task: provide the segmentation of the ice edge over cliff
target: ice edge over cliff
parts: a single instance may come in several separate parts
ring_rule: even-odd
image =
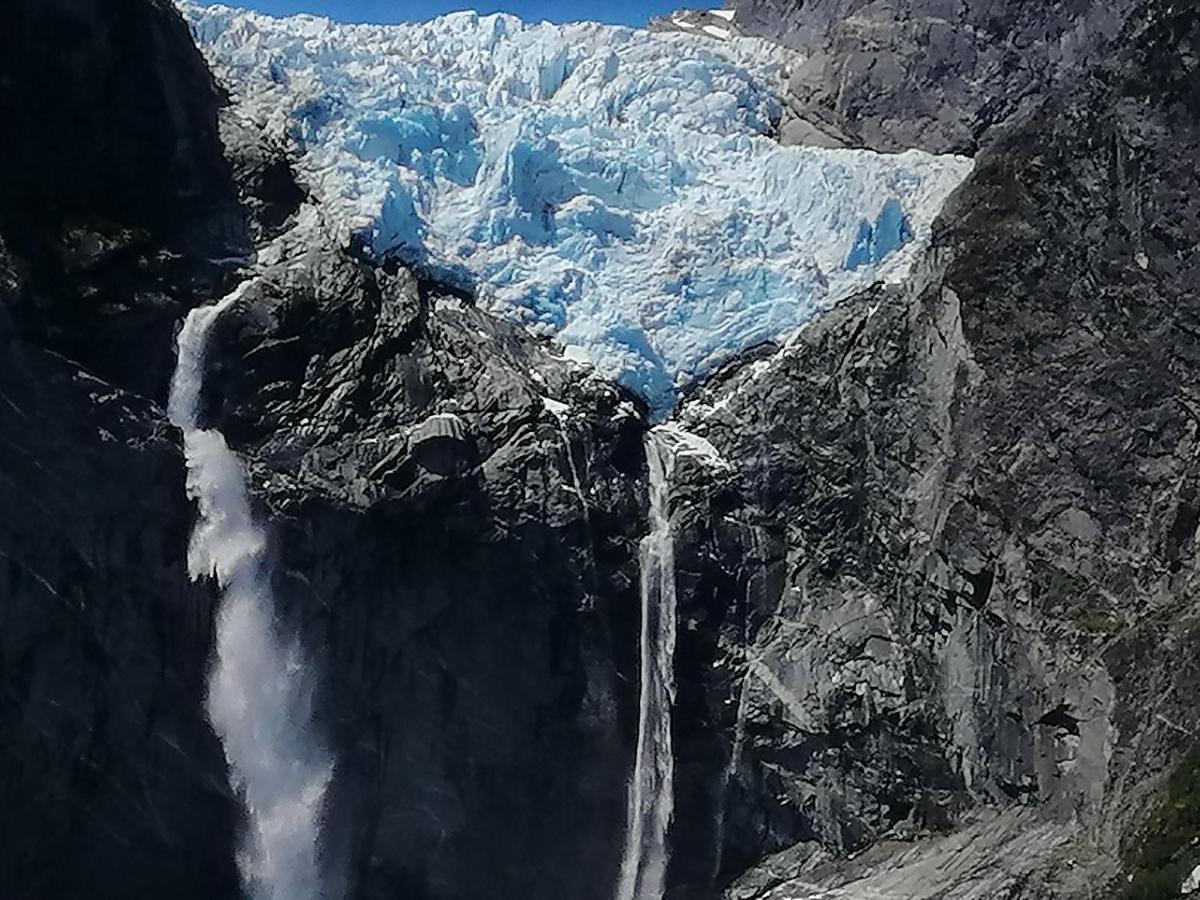
[[[676,390],[750,345],[781,336],[867,284],[901,279],[927,240],[931,223],[948,195],[971,170],[970,159],[911,151],[900,154],[781,146],[769,136],[780,109],[775,90],[783,65],[780,49],[749,37],[725,41],[596,24],[528,24],[512,16],[457,13],[424,23],[395,26],[341,25],[308,15],[279,20],[252,12],[180,2],[201,47],[233,95],[236,111],[287,142],[297,155],[299,173],[340,240],[354,239],[375,256],[395,256],[447,282],[476,290],[482,304],[563,342],[569,355],[592,362],[642,395],[659,414],[673,407]]]

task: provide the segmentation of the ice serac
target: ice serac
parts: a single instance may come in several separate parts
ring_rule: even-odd
[[[851,270],[880,263],[890,254],[912,239],[912,228],[900,205],[894,198],[885,204],[874,224],[864,221],[860,223],[859,230],[846,261],[845,268]]]
[[[222,594],[216,629],[216,654],[208,685],[207,713],[223,745],[233,784],[245,807],[247,830],[238,861],[244,883],[253,900],[318,900],[323,897],[318,855],[320,813],[333,765],[311,726],[311,679],[299,644],[282,640],[276,632],[269,573],[265,565],[266,535],[251,513],[242,465],[220,431],[200,428],[199,415],[206,343],[219,315],[238,301],[249,282],[214,305],[195,309],[187,317],[179,335],[177,368],[171,384],[169,411],[171,422],[182,430],[187,468],[187,492],[200,508],[187,556],[191,578],[215,577]]]
[[[633,775],[630,783],[628,819],[617,900],[661,900],[664,894],[668,859],[667,837],[674,806],[673,785],[674,762],[671,729],[671,711],[675,696],[674,657],[676,638],[676,604],[674,547],[669,504],[674,452],[665,438],[652,431],[645,437],[651,531],[642,541],[640,552],[641,585],[640,676],[638,734]]]
[[[775,94],[783,68],[777,47],[751,38],[666,34],[594,24],[527,24],[505,15],[454,14],[427,23],[397,26],[347,26],[308,16],[284,19],[185,2],[181,5],[199,42],[247,119],[262,123],[297,151],[299,173],[336,227],[376,256],[393,256],[477,292],[484,303],[563,343],[643,395],[659,413],[672,408],[677,390],[745,347],[787,333],[866,283],[902,276],[928,238],[930,222],[972,164],[961,157],[780,146],[771,136],[781,109]],[[879,243],[863,265],[846,266],[862,223],[877,220],[903,221],[913,240]]]

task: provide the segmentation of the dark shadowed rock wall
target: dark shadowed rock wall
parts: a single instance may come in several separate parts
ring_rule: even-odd
[[[183,495],[182,459],[153,399],[165,395],[175,317],[206,296],[220,269],[205,260],[233,253],[243,226],[216,133],[217,94],[181,20],[168,5],[144,3],[14,2],[0,12],[0,116],[6,124],[0,155],[0,622],[0,882],[13,898],[234,896],[235,805],[226,785],[221,751],[202,714],[211,628],[211,596],[187,581],[185,553],[191,512]]]

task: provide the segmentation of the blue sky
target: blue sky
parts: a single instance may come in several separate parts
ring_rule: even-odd
[[[426,19],[448,12],[468,8],[476,9],[482,13],[509,12],[531,21],[545,19],[553,21],[594,20],[642,26],[650,18],[682,7],[697,8],[721,6],[721,2],[692,2],[688,0],[499,0],[387,0],[223,0],[229,5],[247,7],[275,15],[288,15],[299,12],[317,13],[344,22],[390,23]]]

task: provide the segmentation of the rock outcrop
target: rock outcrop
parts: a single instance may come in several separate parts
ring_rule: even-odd
[[[889,152],[911,148],[975,155],[991,129],[1031,111],[1048,95],[1070,85],[1112,46],[1135,5],[1134,1],[1096,2],[1089,0],[1050,4],[1033,0],[735,0],[733,25],[742,33],[765,36],[799,51],[790,75],[781,130],[785,142],[831,146],[862,146]]]

